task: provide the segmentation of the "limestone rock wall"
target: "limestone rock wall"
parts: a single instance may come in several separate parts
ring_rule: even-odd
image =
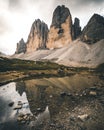
[[[38,49],[42,49],[46,48],[47,37],[48,33],[48,28],[47,24],[46,24],[42,21],[39,19],[35,20],[35,21],[32,25],[29,36],[28,37],[28,38],[26,46],[26,52],[32,52]]]
[[[97,14],[94,14],[91,18],[88,23],[85,27],[82,32],[81,39],[83,41],[90,44],[95,43],[100,40],[103,39],[104,39],[104,17]]]
[[[53,13],[53,16],[51,25],[49,30],[48,31],[48,26],[44,22],[39,19],[35,20],[33,24],[32,25],[28,38],[26,44],[25,43],[23,39],[21,39],[17,45],[16,54],[24,52],[34,52],[35,50],[42,49],[47,49],[45,48],[51,49],[60,48],[68,44],[69,44],[74,40],[78,38],[80,38],[80,40],[89,44],[95,43],[100,40],[103,39],[104,39],[104,17],[101,16],[97,14],[94,14],[91,18],[88,23],[84,28],[82,32],[81,33],[80,20],[77,18],[75,18],[74,23],[73,25],[72,21],[72,17],[70,12],[68,8],[63,5],[61,6],[57,6],[57,7]]]
[[[26,44],[23,39],[23,38],[18,42],[20,43],[17,43],[16,53],[15,51],[16,54],[22,53],[25,53],[26,49]]]
[[[76,19],[75,17],[73,26],[72,30],[73,40],[78,38],[79,37],[81,33],[80,21],[77,17]]]
[[[47,48],[51,49],[55,48],[59,48],[64,46],[68,44],[72,41],[72,19],[69,9],[67,8],[63,5],[64,6],[58,6],[55,10],[53,14],[52,22],[48,35]]]

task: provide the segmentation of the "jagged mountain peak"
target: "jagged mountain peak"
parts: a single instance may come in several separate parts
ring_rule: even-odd
[[[25,43],[23,38],[21,38],[21,39],[17,44],[16,52],[14,53],[18,54],[23,52],[24,54],[26,50],[26,43]]]
[[[38,49],[42,49],[46,48],[46,44],[48,32],[48,28],[47,24],[39,19],[38,19],[34,21],[31,28],[30,33],[28,37],[27,43],[26,46],[26,52],[30,52],[34,51]]]
[[[81,33],[80,21],[79,18],[75,17],[73,26],[72,30],[73,40],[77,39],[79,37]]]
[[[103,17],[98,14],[94,14],[90,19],[88,23],[84,28],[82,32],[81,39],[83,41],[90,44],[95,43],[100,40],[103,39],[104,39],[104,17]]]
[[[49,30],[47,24],[43,21],[39,19],[36,19],[33,23],[26,43],[25,45],[23,39],[17,44],[17,48],[16,53],[25,52],[33,52],[39,49],[47,49],[45,48],[51,49],[60,48],[65,46],[69,44],[74,40],[78,38],[82,41],[89,44],[95,43],[100,40],[103,39],[104,39],[104,17],[103,17],[98,14],[94,14],[91,18],[88,23],[84,28],[82,32],[81,30],[80,21],[77,17],[75,18],[73,24],[72,21],[72,17],[69,8],[65,7],[65,5],[60,5],[62,6],[57,6],[53,13],[52,22],[52,23]],[[23,51],[22,49],[21,47],[23,47]]]
[[[93,22],[91,21],[96,21],[101,24],[104,24],[104,17],[100,15],[95,13],[96,14],[92,14],[94,15],[92,16],[88,23]]]
[[[58,26],[59,28],[61,24],[65,22],[68,16],[71,15],[69,10],[66,6],[65,8],[65,5],[61,5],[63,6],[57,6],[53,13],[53,15],[51,27],[54,26],[57,28]]]
[[[62,47],[68,44],[72,41],[72,19],[71,14],[68,8],[63,5],[62,6],[58,6],[53,13],[52,23],[49,31],[48,36],[47,48],[51,49],[58,48]]]

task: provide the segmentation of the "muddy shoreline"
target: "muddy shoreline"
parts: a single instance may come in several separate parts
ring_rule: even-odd
[[[0,73],[0,86],[4,85],[11,82],[17,82],[23,80],[36,79],[45,78],[56,77],[60,77],[71,76],[75,74],[75,72],[69,72],[61,74],[57,73],[58,72],[53,70],[53,72],[51,71],[47,73],[43,72],[45,71],[38,72],[32,71],[33,72],[29,71],[24,73],[24,72],[17,71],[13,71],[5,72]]]

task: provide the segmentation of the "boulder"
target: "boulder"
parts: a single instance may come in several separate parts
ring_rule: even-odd
[[[14,104],[14,102],[11,102],[8,104],[11,108]]]

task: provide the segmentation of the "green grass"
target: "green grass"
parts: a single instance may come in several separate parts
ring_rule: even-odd
[[[44,70],[57,69],[61,66],[55,63],[52,63],[48,61],[46,62],[36,61],[22,60],[18,59],[14,59],[2,58],[0,56],[0,72],[11,71],[19,71],[20,69],[20,71],[24,70],[22,71],[27,70]]]
[[[100,64],[96,69],[96,71],[102,73],[100,72],[104,72],[104,63],[102,64]]]
[[[90,71],[100,72],[104,72],[104,64],[99,65],[97,68],[93,69],[85,67],[68,67],[61,65],[59,65],[55,63],[53,63],[49,61],[34,61],[26,60],[14,59],[10,59],[2,57],[0,57],[0,72],[13,71],[20,71],[35,70],[58,70],[60,67],[63,72],[66,68],[66,70],[70,70],[74,72],[80,72],[85,71],[92,72]]]

